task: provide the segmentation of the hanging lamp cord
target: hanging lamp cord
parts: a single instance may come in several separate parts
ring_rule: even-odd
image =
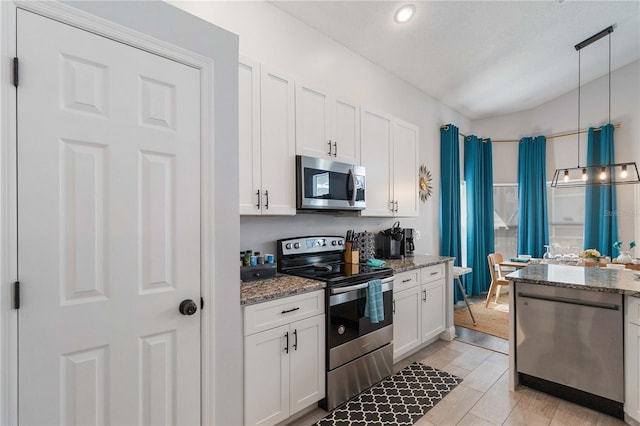
[[[578,50],[578,103],[577,126],[578,131],[577,138],[577,163],[578,161],[577,167],[580,168],[580,111],[580,107],[581,101],[580,103],[581,90],[580,86],[581,82],[581,77],[580,73],[581,69],[581,52],[582,51]]]

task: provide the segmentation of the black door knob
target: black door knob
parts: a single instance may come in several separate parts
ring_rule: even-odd
[[[186,299],[181,302],[181,303],[179,307],[179,310],[181,314],[186,315],[191,315],[195,314],[198,308],[196,303],[192,300],[190,299]]]

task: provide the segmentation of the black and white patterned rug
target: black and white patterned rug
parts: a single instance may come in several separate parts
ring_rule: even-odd
[[[462,381],[462,379],[443,371],[416,362],[357,396],[332,412],[315,425],[320,426],[328,426],[332,425],[341,426],[390,425],[412,425]]]

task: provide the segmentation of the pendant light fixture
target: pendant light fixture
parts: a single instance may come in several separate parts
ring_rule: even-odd
[[[613,31],[613,25],[574,46],[578,53],[578,132],[577,130],[578,163],[577,167],[569,168],[556,169],[552,180],[551,187],[558,188],[566,187],[599,186],[627,184],[635,184],[640,183],[640,173],[635,162],[619,163],[612,163],[596,165],[590,165],[580,166],[580,97],[581,91],[580,68],[580,50],[585,47],[606,36],[609,36],[609,66],[608,70],[609,86],[609,123],[611,123],[611,34]],[[601,131],[605,131],[603,126]]]

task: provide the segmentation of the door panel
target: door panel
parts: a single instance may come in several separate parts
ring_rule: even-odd
[[[196,424],[200,422],[200,315],[183,316],[177,311],[181,300],[200,298],[200,77],[199,70],[19,9],[17,49],[21,65],[21,82],[18,92],[18,265],[24,303],[19,312],[19,415],[21,424]]]
[[[419,204],[418,189],[418,128],[408,123],[396,119],[394,134],[394,152],[393,156],[394,166],[393,165],[394,198],[398,203],[398,210],[395,215],[409,217],[418,215]]]
[[[366,181],[366,209],[360,213],[364,216],[393,216],[391,205],[392,196],[391,192],[392,174],[391,176],[393,130],[391,117],[383,114],[362,109],[362,164],[366,169],[367,174]]]

